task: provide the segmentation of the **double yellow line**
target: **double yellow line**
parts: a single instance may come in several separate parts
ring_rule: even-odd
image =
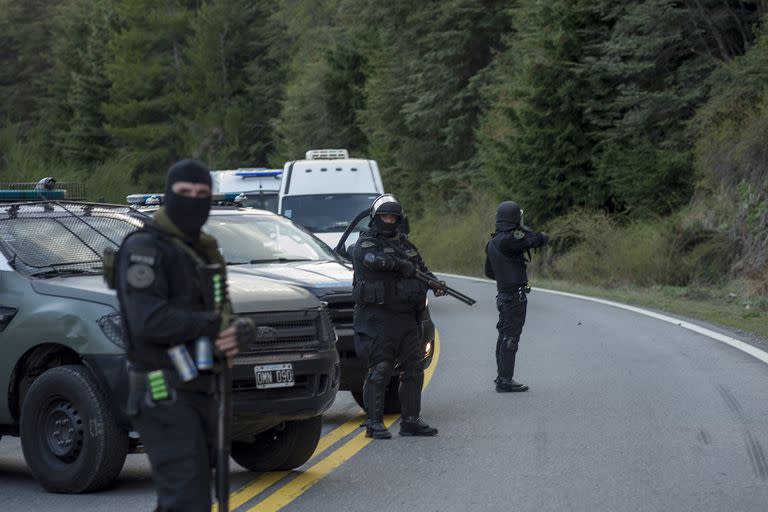
[[[289,482],[248,510],[248,512],[271,512],[279,510],[297,498],[319,481],[352,457],[370,443],[372,439],[366,438],[364,429],[357,435]],[[279,471],[264,474],[230,495],[230,508],[234,509],[245,504],[286,477],[295,473],[290,471]],[[321,438],[310,462],[316,460],[333,445],[359,428],[364,417],[360,415],[349,420]],[[436,331],[433,362],[425,372],[424,387],[428,385],[436,369],[440,353],[439,335]],[[389,415],[385,417],[385,425],[389,427],[400,417],[396,415]],[[214,504],[213,511],[218,510]]]

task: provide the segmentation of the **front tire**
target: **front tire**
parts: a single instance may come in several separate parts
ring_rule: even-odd
[[[128,435],[118,425],[106,399],[93,376],[85,366],[67,365],[47,370],[31,385],[22,405],[20,426],[22,450],[26,461],[35,479],[49,492],[68,493],[80,493],[98,490],[113,482],[123,468],[128,448]]]
[[[300,466],[310,459],[316,448],[319,441],[322,427],[322,416],[318,416],[303,420],[286,421],[282,426],[273,428],[256,436],[252,442],[234,441],[231,447],[231,456],[240,465],[253,472],[263,472],[281,470],[290,470]]]

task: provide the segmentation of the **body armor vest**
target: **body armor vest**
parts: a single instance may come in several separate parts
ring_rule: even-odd
[[[493,277],[497,282],[497,287],[499,291],[513,291],[528,282],[527,273],[527,265],[524,252],[515,253],[510,255],[503,254],[499,248],[499,244],[504,236],[513,236],[511,232],[495,233],[486,247],[487,256],[487,261],[493,272]]]
[[[363,233],[357,243],[353,254],[354,274],[353,295],[357,304],[374,304],[387,306],[396,309],[422,309],[425,302],[427,290],[426,285],[417,279],[405,277],[397,271],[379,271],[368,268],[363,261],[366,253],[372,251],[385,256],[403,258],[404,254],[398,254],[392,247],[388,247],[377,239],[375,235]],[[398,246],[415,266],[420,269],[421,260],[417,252],[410,245],[406,246],[392,240],[392,244]]]

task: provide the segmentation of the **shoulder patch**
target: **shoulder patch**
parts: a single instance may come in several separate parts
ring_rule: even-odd
[[[360,243],[361,247],[366,248],[374,247],[376,245],[374,242],[370,241],[364,241]]]
[[[155,280],[155,273],[152,267],[143,263],[134,263],[129,266],[126,272],[126,281],[131,286],[138,289],[143,289],[152,285]]]
[[[515,230],[513,233],[514,238],[518,240],[523,239],[525,236],[525,232],[521,230]]]
[[[414,249],[409,249],[405,251],[405,253],[409,258],[414,257],[418,255],[418,251]]]
[[[155,263],[157,251],[154,247],[140,246],[130,247],[128,255],[129,263],[138,263],[153,266]]]

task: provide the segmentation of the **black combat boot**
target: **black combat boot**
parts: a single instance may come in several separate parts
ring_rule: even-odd
[[[495,379],[496,391],[499,392],[524,392],[529,390],[529,386],[517,382],[512,378],[499,377]]]
[[[369,421],[366,426],[366,437],[376,439],[391,439],[392,436],[390,432],[386,427],[381,421],[373,423]]]
[[[418,417],[404,417],[401,422],[400,427],[399,435],[404,436],[434,436],[438,434],[438,429],[431,427],[425,423]]]
[[[367,410],[366,437],[377,439],[391,439],[391,434],[384,424],[383,421],[385,394],[386,389],[384,385],[374,383],[367,379],[364,385],[364,400]]]

